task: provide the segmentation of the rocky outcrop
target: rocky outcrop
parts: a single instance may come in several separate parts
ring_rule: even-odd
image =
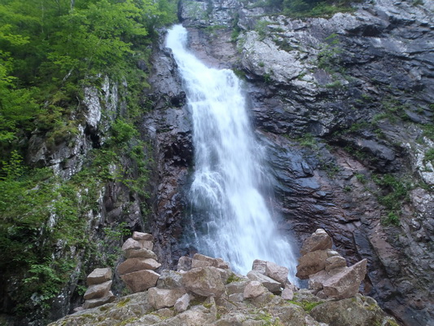
[[[244,73],[254,123],[258,136],[268,148],[268,159],[275,182],[275,210],[285,218],[280,227],[297,236],[300,243],[318,228],[324,228],[333,239],[336,247],[352,264],[363,259],[368,259],[367,274],[363,282],[363,290],[376,298],[383,307],[393,312],[404,324],[426,326],[434,317],[432,313],[434,304],[430,294],[433,252],[429,244],[433,239],[433,217],[431,213],[433,163],[424,157],[432,145],[431,125],[434,82],[432,49],[426,46],[433,37],[432,4],[427,1],[414,3],[380,0],[358,5],[353,13],[339,13],[330,17],[297,19],[277,15],[267,16],[270,8],[235,1],[211,6],[201,1],[189,2],[188,6],[197,4],[194,16],[186,10],[181,11],[181,19],[189,29],[191,47],[203,60],[216,67],[231,66]],[[232,35],[236,42],[230,42],[227,34],[233,31],[222,28],[231,25],[226,18],[221,21],[221,29],[203,27],[216,25],[219,15],[231,15],[238,32]],[[334,258],[330,266],[343,264],[341,259]],[[218,55],[208,50],[219,45]],[[403,189],[402,196],[397,195],[397,188]]]
[[[192,268],[186,271],[163,270],[157,286],[141,292],[120,298],[115,302],[96,309],[81,311],[50,324],[51,326],[86,325],[161,325],[195,325],[199,326],[210,325],[218,326],[229,325],[299,325],[322,326],[332,325],[349,326],[370,326],[375,325],[396,326],[394,319],[386,315],[372,298],[359,295],[350,299],[331,301],[320,299],[307,290],[296,290],[292,302],[282,296],[272,294],[261,281],[249,280],[242,276],[234,273],[227,268],[212,266],[223,261],[199,254],[192,261],[192,265],[198,262],[207,262],[212,265]],[[286,269],[271,262],[257,260],[254,266],[270,266],[272,270],[284,271]],[[274,276],[288,284],[279,272]],[[265,277],[258,268],[255,272]]]
[[[88,86],[83,89],[84,95],[83,100],[69,119],[70,129],[66,130],[61,134],[46,135],[44,131],[35,130],[29,141],[29,147],[27,160],[31,166],[42,167],[50,167],[58,175],[65,179],[69,179],[81,170],[86,156],[91,149],[100,147],[104,144],[108,137],[108,132],[111,124],[121,112],[121,105],[119,95],[119,85],[113,82],[106,76],[103,81],[101,86]],[[77,125],[77,121],[81,121]]]

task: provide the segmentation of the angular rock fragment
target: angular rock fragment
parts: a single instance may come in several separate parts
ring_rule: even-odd
[[[218,269],[214,267],[203,267],[201,268],[195,268],[188,271],[183,275],[182,279],[182,283],[187,290],[199,295],[208,297],[211,296],[219,297],[224,293],[225,289],[223,281],[221,277]]]
[[[323,290],[325,295],[330,298],[336,299],[340,299],[349,298],[355,296],[358,292],[360,285],[366,274],[367,264],[367,260],[365,259],[357,263],[328,278],[323,284]]]
[[[125,282],[126,286],[130,289],[131,292],[135,293],[144,291],[150,288],[155,286],[159,277],[159,274],[151,270],[143,270],[139,271],[121,275],[121,279]]]
[[[122,247],[122,250],[125,251],[133,249],[141,249],[143,248],[142,244],[138,241],[133,239],[134,238],[128,238],[124,243]]]
[[[93,299],[100,298],[107,296],[109,292],[111,287],[112,282],[111,280],[100,284],[94,284],[90,286],[89,286],[84,295],[84,300],[89,300]]]
[[[149,241],[153,241],[154,239],[153,235],[151,234],[142,232],[134,231],[132,237],[133,239],[138,241],[142,240]]]
[[[308,279],[310,275],[314,274],[320,271],[325,269],[325,265],[326,265],[325,261],[329,256],[328,252],[324,250],[316,250],[318,251],[309,252],[304,255],[299,259],[299,263],[297,266],[297,271],[296,276],[301,279]]]
[[[125,256],[127,259],[130,258],[151,258],[155,260],[157,260],[157,258],[156,254],[152,251],[144,248],[140,249],[136,249],[130,248],[125,251]]]
[[[177,300],[174,306],[175,311],[179,313],[183,312],[187,310],[190,303],[190,297],[188,293],[186,293],[183,295],[178,299]]]
[[[177,271],[187,271],[191,269],[192,267],[192,258],[185,256],[183,256],[179,258],[177,266]]]
[[[289,269],[283,266],[278,265],[272,262],[267,262],[266,265],[266,276],[267,276],[281,283],[282,287],[287,282],[288,278]]]
[[[330,236],[322,229],[317,229],[311,236],[304,241],[301,249],[300,250],[301,255],[304,255],[308,253],[308,252],[312,252],[318,250],[324,250],[331,249],[332,247],[332,240]]]
[[[258,281],[250,281],[246,286],[243,293],[243,297],[246,299],[256,298],[257,297],[265,293],[266,292],[266,288]]]
[[[280,282],[278,282],[267,276],[255,271],[251,271],[246,275],[249,279],[254,281],[258,281],[267,288],[270,292],[275,293],[280,293],[281,291],[282,286]]]
[[[186,294],[186,290],[182,288],[172,289],[161,289],[154,287],[148,290],[148,301],[155,309],[159,309],[167,307],[173,307],[177,301],[179,299]]]
[[[91,272],[88,276],[86,280],[87,284],[90,285],[98,284],[106,282],[112,279],[112,270],[109,268],[97,268]]]
[[[105,297],[88,300],[87,299],[83,305],[84,310],[85,309],[88,309],[100,306],[104,304],[112,302],[115,298],[114,294],[110,291],[109,291]]]
[[[162,265],[155,260],[156,259],[150,258],[144,258],[146,259],[138,258],[129,258],[118,266],[117,270],[120,275],[146,269],[154,270],[160,267]]]

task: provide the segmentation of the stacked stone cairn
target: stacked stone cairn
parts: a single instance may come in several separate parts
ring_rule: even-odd
[[[109,268],[97,268],[88,275],[87,280],[88,288],[84,295],[85,302],[82,308],[87,309],[99,306],[113,301],[115,298],[114,294],[110,291],[112,282],[112,270]]]
[[[162,265],[157,262],[157,255],[152,251],[154,238],[151,234],[139,232],[134,232],[131,238],[126,240],[122,247],[126,260],[118,266],[117,271],[129,290],[133,293],[145,291],[155,286],[160,275],[154,271]]]
[[[347,268],[346,260],[334,250],[331,250],[332,246],[332,238],[322,229],[317,229],[303,244],[301,251],[302,256],[300,257],[296,276],[302,279],[308,279],[308,288],[317,296],[324,299],[343,299],[353,297],[358,293],[361,283],[365,277],[367,268],[367,260],[365,259]]]

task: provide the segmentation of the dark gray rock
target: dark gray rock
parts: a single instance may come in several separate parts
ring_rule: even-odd
[[[203,60],[217,67],[233,66],[245,73],[253,123],[262,142],[267,146],[271,172],[274,178],[275,201],[273,206],[283,217],[280,227],[302,240],[318,228],[323,228],[332,236],[337,250],[352,264],[364,258],[368,258],[368,273],[362,289],[376,298],[381,306],[391,311],[407,325],[422,325],[434,317],[429,312],[434,305],[430,295],[434,285],[426,276],[431,274],[432,268],[428,262],[434,258],[432,248],[428,244],[433,238],[433,217],[430,208],[431,191],[421,194],[422,188],[416,187],[418,195],[413,195],[403,203],[400,227],[380,225],[389,212],[379,202],[379,197],[393,191],[374,182],[372,177],[393,174],[397,180],[411,179],[414,184],[434,185],[434,176],[431,164],[423,159],[432,142],[422,137],[424,125],[432,124],[432,104],[434,100],[434,58],[431,44],[434,37],[433,5],[427,1],[419,5],[388,0],[380,0],[370,4],[364,3],[353,14],[337,14],[330,18],[316,18],[300,20],[279,16],[264,16],[268,9],[241,4],[236,8],[238,20],[234,22],[241,31],[238,39],[239,61],[233,59],[238,56],[229,51],[214,52],[205,46],[212,38],[212,44],[223,44],[229,40],[225,31],[215,32],[211,38],[201,27],[216,26],[217,8],[208,8],[208,17],[203,20],[182,16],[192,34],[190,44]],[[262,20],[268,21],[264,36],[260,36],[254,29],[260,15]],[[222,25],[228,26],[228,15],[221,19]]]

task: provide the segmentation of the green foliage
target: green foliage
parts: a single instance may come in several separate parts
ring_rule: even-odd
[[[408,199],[408,193],[411,188],[410,184],[402,180],[400,180],[389,174],[379,176],[374,176],[373,180],[382,188],[382,193],[376,194],[380,204],[381,204],[386,208],[387,212],[387,216],[381,220],[385,224],[399,225],[399,221],[401,214],[401,209],[403,205]]]
[[[422,126],[423,131],[423,135],[431,140],[433,140],[434,142],[434,125],[432,124],[426,124]]]
[[[330,73],[337,72],[341,70],[340,68],[342,48],[340,46],[339,40],[337,34],[332,34],[326,38],[322,50],[318,54],[318,67],[325,70]]]
[[[312,309],[321,304],[323,303],[321,302],[313,302],[304,300],[302,301],[291,300],[290,303],[300,306],[308,313],[310,313]]]
[[[97,209],[100,190],[106,181],[117,181],[126,185],[131,191],[144,195],[147,182],[147,161],[145,155],[146,145],[142,142],[131,138],[138,133],[134,126],[124,120],[118,120],[114,125],[115,135],[105,148],[93,150],[83,170],[67,181],[54,176],[50,169],[29,169],[22,163],[22,158],[17,151],[13,151],[9,160],[3,162],[0,171],[0,267],[4,277],[14,276],[22,279],[21,289],[14,299],[18,304],[15,312],[23,314],[38,307],[43,310],[51,305],[51,301],[65,285],[76,265],[74,255],[67,252],[82,252],[94,262],[100,261],[107,265],[115,262],[119,256],[119,252],[108,252],[110,242],[120,242],[130,231],[125,223],[120,223],[112,227],[103,229],[107,243],[94,243],[87,232],[88,224],[87,217],[90,211]],[[125,168],[121,159],[127,157],[130,161]],[[54,259],[53,250],[57,253]]]
[[[354,10],[351,7],[351,3],[358,1],[344,0],[283,0],[283,10],[286,15],[293,17],[317,17],[324,16],[328,17],[338,12],[350,12]]]
[[[72,112],[80,103],[82,86],[89,83],[89,79],[96,75],[109,75],[111,80],[128,83],[130,96],[126,99],[134,110],[142,87],[146,86],[144,73],[136,68],[137,59],[147,59],[148,48],[157,27],[176,21],[176,0],[104,0],[46,1],[42,3],[38,0],[8,0],[0,4],[0,148],[3,160],[16,146],[17,141],[26,137],[35,127],[45,132],[52,132],[49,136],[53,145],[72,136],[77,132],[75,123],[68,122]]]
[[[241,280],[242,279],[235,274],[236,273],[231,273],[231,274],[228,278],[226,282],[226,284],[232,283],[233,282],[237,282]]]
[[[307,133],[302,137],[295,140],[298,141],[301,146],[313,149],[317,149],[318,148],[318,144],[317,141],[314,136],[310,133]]]
[[[117,119],[112,125],[112,137],[111,141],[115,142],[116,143],[122,143],[130,141],[132,138],[138,136],[138,133],[134,126],[121,119]]]
[[[9,162],[3,165],[1,182],[2,194],[0,205],[0,268],[3,272],[5,277],[12,275],[22,275],[24,286],[15,299],[19,303],[16,309],[25,313],[32,296],[34,305],[44,308],[48,307],[50,301],[58,292],[67,279],[74,266],[73,262],[69,259],[53,259],[52,254],[53,247],[61,246],[57,250],[68,250],[73,246],[78,249],[86,247],[86,239],[83,239],[85,222],[81,217],[82,213],[79,202],[78,191],[72,184],[60,184],[58,179],[53,176],[51,171],[45,169],[33,170],[22,173],[24,167],[19,162],[19,158],[15,153]],[[60,240],[64,245],[60,245]]]
[[[361,183],[364,184],[367,182],[367,179],[365,175],[360,173],[356,173],[358,174],[355,174],[356,179]]]
[[[267,35],[269,22],[265,20],[258,20],[256,23],[255,27],[255,31],[258,33],[260,40],[263,40],[266,36]]]
[[[424,156],[424,162],[428,162],[428,161],[434,164],[434,150],[433,148],[429,148],[431,149],[428,149]]]
[[[383,221],[384,224],[388,225],[392,225],[399,226],[400,224],[400,218],[398,214],[394,212],[389,212],[386,217]]]

